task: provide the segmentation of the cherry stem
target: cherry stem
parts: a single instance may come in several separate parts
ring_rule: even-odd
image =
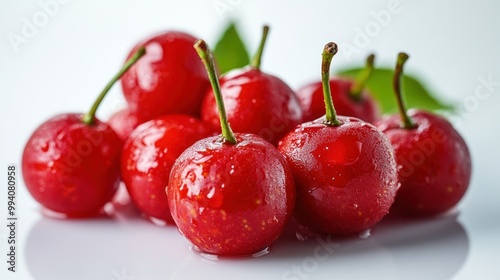
[[[253,57],[250,63],[250,66],[258,70],[260,69],[262,55],[269,31],[269,26],[265,25],[263,28],[262,38],[261,39],[260,44],[257,51]]]
[[[130,59],[126,61],[126,62],[122,68],[111,80],[102,91],[92,106],[89,112],[83,116],[82,120],[85,124],[90,125],[94,124],[96,111],[104,98],[116,81],[120,79],[122,75],[128,71],[132,65],[134,65],[142,56],[146,54],[145,46],[144,48],[143,46],[138,49]]]
[[[401,126],[404,128],[409,129],[415,128],[415,125],[412,119],[408,116],[404,101],[403,100],[402,85],[403,71],[403,67],[409,56],[405,53],[402,52],[398,54],[396,66],[394,73],[393,80],[393,89],[396,96],[397,102],[398,107],[401,115],[402,122]]]
[[[208,76],[212,86],[218,110],[220,118],[222,133],[223,138],[228,142],[235,144],[237,143],[235,136],[229,124],[223,100],[217,73],[212,53],[209,48],[205,41],[200,39],[195,42],[194,46],[207,71]]]
[[[352,97],[356,100],[360,100],[361,96],[361,94],[367,83],[373,71],[374,67],[374,63],[375,55],[371,54],[367,57],[364,69],[362,69],[354,81],[350,89],[350,93]]]
[[[338,48],[336,44],[332,42],[330,42],[325,45],[322,55],[322,64],[321,68],[322,82],[323,91],[326,110],[326,124],[329,125],[338,126],[342,124],[338,119],[333,103],[330,88],[330,67],[332,59],[337,52]]]

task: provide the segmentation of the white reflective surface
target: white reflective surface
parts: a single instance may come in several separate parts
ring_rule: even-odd
[[[406,69],[424,78],[435,91],[463,108],[455,124],[468,143],[473,157],[473,176],[469,190],[457,208],[441,217],[419,220],[402,220],[396,217],[388,217],[367,235],[350,239],[314,238],[299,242],[292,225],[270,249],[269,254],[256,258],[215,260],[197,253],[173,226],[159,227],[143,219],[129,206],[119,207],[113,216],[83,220],[61,220],[45,217],[24,187],[21,176],[18,176],[18,230],[17,273],[8,272],[6,263],[7,241],[5,188],[0,189],[0,279],[26,280],[37,279],[85,279],[122,280],[171,279],[468,279],[500,279],[498,263],[500,259],[500,174],[498,166],[500,136],[497,111],[500,106],[500,64],[498,60],[500,37],[493,35],[498,33],[500,3],[492,1],[401,1],[402,13],[392,15],[390,21],[349,57],[341,54],[348,44],[354,45],[358,28],[364,29],[391,1],[324,1],[312,5],[301,1],[220,1],[68,1],[16,49],[10,42],[11,34],[21,34],[25,18],[29,21],[43,9],[37,0],[27,1],[2,1],[0,5],[0,181],[5,186],[7,164],[16,164],[19,172],[22,149],[31,132],[43,121],[60,112],[82,112],[88,109],[98,93],[119,67],[132,45],[144,37],[159,30],[180,29],[202,36],[213,45],[221,29],[230,18],[239,18],[242,31],[252,50],[256,48],[262,23],[269,23],[272,28],[263,60],[263,69],[281,77],[295,89],[319,75],[320,50],[327,41],[339,41],[339,54],[332,65],[333,71],[351,63],[360,63],[369,51],[377,51],[377,63],[392,66],[397,52],[402,50],[411,54]],[[104,119],[124,105],[120,87],[115,86],[97,113]],[[218,13],[213,7],[221,3],[232,4],[226,12]],[[487,86],[483,80],[491,80]]]
[[[218,275],[226,279],[321,279],[328,277],[343,279],[452,279],[463,266],[469,254],[470,242],[464,227],[457,221],[458,213],[454,212],[439,218],[414,221],[402,220],[396,217],[389,217],[367,236],[342,239],[325,236],[311,237],[306,240],[298,240],[292,224],[283,236],[269,249],[269,253],[261,257],[233,259],[205,256],[192,249],[174,227],[158,227],[139,217],[137,213],[130,211],[112,217],[90,220],[59,220],[39,216],[28,233],[24,249],[21,253],[25,258],[28,271],[34,279],[94,279],[119,278],[114,275],[127,275],[132,279],[160,279],[164,276],[168,279],[210,279]]]

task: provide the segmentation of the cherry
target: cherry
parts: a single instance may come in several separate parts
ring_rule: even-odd
[[[292,173],[285,159],[275,147],[257,135],[240,133],[233,133],[229,125],[210,49],[202,39],[195,43],[195,47],[207,69],[219,111],[222,135],[202,139],[182,153],[173,166],[166,191],[172,216],[180,231],[192,244],[205,253],[221,255],[247,255],[262,251],[278,238],[292,215],[295,197],[295,192]]]
[[[109,118],[108,123],[111,128],[115,131],[124,144],[128,138],[137,126],[147,121],[142,115],[132,111],[128,107],[115,113]]]
[[[180,114],[199,115],[201,101],[209,85],[204,68],[192,46],[196,40],[193,36],[181,32],[171,31],[154,36],[140,43],[132,49],[130,56],[140,46],[145,46],[148,54],[126,73],[122,79],[123,93],[132,111],[145,116],[146,120],[168,114]]]
[[[396,164],[393,156],[393,151],[387,138],[372,125],[359,119],[352,117],[337,116],[333,104],[329,86],[329,70],[331,61],[337,50],[337,44],[329,43],[325,46],[322,56],[322,78],[325,104],[326,108],[326,116],[310,122],[303,123],[283,138],[278,148],[286,157],[293,171],[297,192],[295,215],[298,222],[315,232],[323,234],[350,234],[359,233],[372,227],[382,219],[388,212],[398,189],[397,180]]]
[[[363,90],[373,70],[373,64],[375,56],[372,54],[367,57],[365,69],[361,71],[358,77],[354,80],[343,78],[336,78],[330,80],[331,95],[335,101],[337,111],[339,115],[356,117],[370,123],[373,123],[380,118],[380,110],[378,105],[369,92]],[[303,121],[312,121],[324,115],[325,110],[323,94],[322,82],[318,81],[304,86],[297,91],[297,95],[304,114]]]
[[[404,64],[408,57],[406,53],[399,53],[397,61],[393,84],[401,116],[395,115],[386,117],[378,122],[377,126],[389,139],[394,149],[398,168],[398,175],[401,186],[393,206],[394,210],[402,213],[414,215],[432,215],[445,212],[457,204],[463,196],[468,187],[471,175],[471,157],[465,141],[446,119],[429,112],[414,109],[407,111],[404,104],[401,86],[401,78]]]
[[[58,115],[48,120],[39,126],[30,137],[24,149],[22,160],[22,169],[24,181],[31,195],[44,207],[55,212],[64,214],[68,217],[81,217],[99,214],[104,205],[111,200],[120,183],[119,168],[119,160],[121,148],[121,140],[109,125],[99,120],[95,117],[96,110],[111,87],[137,60],[145,54],[145,48],[139,48],[135,54],[130,58],[119,72],[108,84],[99,96],[87,114],[69,113]]]
[[[206,125],[193,117],[185,115],[169,115],[156,118],[140,125],[131,135],[124,146],[121,161],[121,169],[122,177],[132,200],[139,210],[148,218],[158,219],[165,222],[173,223],[169,208],[165,190],[173,163],[182,152],[197,141],[212,134]]]
[[[249,66],[231,71],[223,75],[220,79],[220,85],[229,121],[233,129],[237,132],[257,134],[275,145],[289,131],[302,121],[302,113],[298,100],[291,88],[279,78],[265,73],[260,70],[261,59],[269,28],[268,26],[264,26],[262,39],[258,50]],[[220,132],[219,116],[213,90],[209,89],[203,101],[201,115],[203,120]]]

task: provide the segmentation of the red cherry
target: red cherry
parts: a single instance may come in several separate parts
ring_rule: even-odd
[[[302,121],[302,113],[298,100],[293,90],[280,79],[272,75],[267,74],[258,69],[269,27],[265,26],[261,43],[258,51],[251,64],[245,68],[233,70],[222,76],[220,80],[220,85],[227,112],[228,119],[233,129],[237,132],[257,134],[271,143],[276,144],[289,131]],[[221,131],[220,122],[213,90],[208,90],[203,101],[201,114],[204,121],[211,125],[214,130]]]
[[[294,195],[293,175],[283,156],[272,145],[256,135],[236,133],[237,144],[229,144],[220,136],[203,139],[187,149],[179,158],[173,166],[167,191],[172,215],[181,233],[203,252],[220,255],[249,255],[265,249],[281,234],[293,211]]]
[[[327,110],[326,116],[311,122],[303,123],[283,138],[278,148],[286,157],[293,171],[297,192],[295,216],[298,222],[315,232],[327,234],[350,234],[359,233],[374,226],[387,214],[393,202],[398,188],[396,166],[391,146],[386,137],[372,125],[356,118],[336,116],[329,90],[329,70],[331,59],[337,51],[336,43],[330,43],[325,46],[323,54],[322,74],[325,87],[324,97]]]
[[[118,135],[124,144],[128,138],[136,127],[148,120],[138,114],[130,110],[129,108],[125,108],[113,114],[108,121],[108,123],[111,127]]]
[[[200,140],[186,150],[176,161],[172,169],[167,190],[167,195],[172,216],[180,232],[202,252],[220,255],[249,255],[263,250],[278,238],[292,214],[295,196],[295,190],[291,171],[285,159],[274,146],[256,135],[233,133],[228,123],[213,61],[207,45],[203,40],[198,40],[195,47],[206,66],[215,94],[221,118],[222,135]]]
[[[123,73],[146,52],[142,47],[126,64],[123,68],[111,81],[101,93],[89,112],[85,115],[72,113],[55,116],[38,127],[28,140],[23,153],[22,164],[23,177],[28,190],[35,199],[46,208],[70,217],[78,217],[95,215],[99,213],[104,205],[111,200],[120,182],[119,173],[119,159],[121,148],[121,143],[120,139],[110,126],[95,118],[95,113],[100,103],[115,81],[119,79]]]
[[[465,193],[469,185],[471,174],[471,157],[465,141],[446,119],[426,111],[418,110],[411,110],[407,112],[403,103],[400,82],[404,62],[409,58],[406,54],[400,52],[394,78],[394,85],[401,116],[393,115],[382,119],[378,124],[379,129],[388,137],[394,149],[398,168],[398,175],[401,186],[399,190],[393,207],[396,211],[407,214],[420,215],[430,215],[442,213],[450,209],[458,203]]]
[[[167,114],[180,114],[199,115],[201,101],[209,85],[204,68],[192,46],[197,39],[186,33],[171,31],[157,35],[142,42],[132,49],[131,54],[140,46],[145,46],[148,54],[126,73],[122,79],[123,93],[132,111],[145,115],[147,120]]]
[[[372,72],[373,68],[374,54],[367,57],[365,70],[360,73],[360,77],[356,80],[341,78],[331,79],[330,82],[331,95],[336,105],[336,110],[339,115],[356,117],[370,123],[375,123],[380,117],[380,110],[378,105],[374,98],[366,91],[363,88]],[[303,121],[312,121],[324,115],[325,110],[323,94],[322,82],[318,81],[307,85],[301,88],[296,92],[303,112]]]
[[[167,115],[141,124],[132,134],[125,144],[122,154],[121,163],[122,178],[126,186],[132,200],[137,207],[146,217],[150,217],[173,223],[169,208],[165,190],[173,163],[182,152],[197,141],[210,135],[210,131],[206,125],[193,117],[182,115]]]

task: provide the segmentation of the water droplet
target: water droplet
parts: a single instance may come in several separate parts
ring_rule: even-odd
[[[147,215],[144,215],[145,218],[150,221],[154,224],[158,226],[164,227],[167,226],[167,222],[163,220]]]
[[[326,193],[326,191],[320,188],[315,188],[308,191],[311,195],[312,196],[319,201],[321,201]]]
[[[334,164],[351,165],[358,161],[362,151],[362,142],[358,141],[343,141],[336,143],[336,147],[329,148],[329,143],[319,146],[314,152],[317,158],[321,158],[323,155],[326,159],[324,160]]]
[[[212,155],[206,155],[208,156],[204,156],[200,158],[195,158],[191,161],[196,164],[200,164],[205,162],[209,160],[214,156]]]
[[[430,177],[429,176],[425,176],[424,178],[424,182],[427,183],[431,182],[430,181]]]
[[[270,251],[269,247],[267,247],[262,250],[258,252],[251,255],[251,257],[256,258],[264,256],[270,253]]]
[[[366,230],[362,232],[359,234],[359,238],[364,239],[366,239],[371,236],[371,229],[367,229],[369,230]]]
[[[215,193],[215,188],[214,187],[212,188],[211,189],[207,195],[207,199],[208,197],[209,199],[213,197]]]
[[[40,147],[42,151],[43,152],[47,152],[49,150],[49,146],[48,143],[44,142],[45,143],[42,143]]]
[[[215,261],[219,260],[219,256],[218,255],[205,253],[200,252],[200,255],[205,258],[209,260]]]
[[[302,241],[306,241],[308,239],[308,235],[304,234],[301,234],[303,233],[297,231],[296,234],[296,236],[297,240]]]

